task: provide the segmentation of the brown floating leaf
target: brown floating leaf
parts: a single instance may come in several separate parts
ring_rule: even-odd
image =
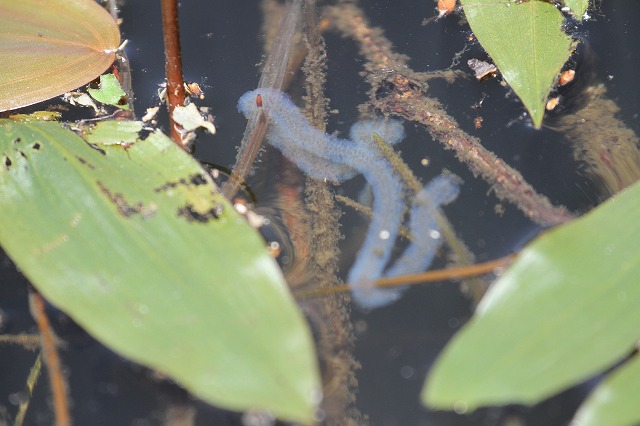
[[[48,99],[86,84],[104,72],[115,61],[115,53],[120,43],[120,36],[117,24],[105,10],[92,0],[0,0],[0,85],[0,111],[24,107]]]

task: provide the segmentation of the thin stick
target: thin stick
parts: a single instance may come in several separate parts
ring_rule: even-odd
[[[36,334],[20,334],[16,335],[0,335],[0,344],[14,344],[19,345],[28,350],[36,351],[40,346],[40,336]]]
[[[175,107],[184,105],[185,97],[181,58],[178,16],[178,4],[177,0],[162,0],[161,6],[166,65],[167,87],[167,99],[169,114],[171,139],[184,150],[186,150],[180,134],[180,126],[173,119],[173,114]]]
[[[30,371],[25,388],[25,398],[20,402],[16,416],[14,420],[13,426],[22,426],[30,403],[33,391],[36,385],[41,371],[42,363],[42,354],[39,353]]]
[[[257,88],[271,88],[282,89],[291,49],[293,37],[298,26],[301,14],[301,0],[293,0],[288,6],[280,23],[279,29],[266,62]],[[222,192],[228,199],[232,199],[236,194],[241,183],[245,181],[262,147],[262,142],[267,129],[266,120],[261,122],[264,118],[262,112],[258,115],[253,114],[248,120],[230,180],[223,185]]]
[[[336,200],[353,209],[357,212],[366,217],[370,218],[374,215],[371,207],[362,204],[348,197],[336,193],[335,198]],[[400,236],[410,241],[414,238],[413,237],[408,229],[404,226],[402,226],[399,231]]]
[[[479,276],[491,273],[498,269],[506,267],[515,259],[516,255],[510,255],[499,259],[483,263],[460,267],[429,271],[418,274],[397,276],[397,277],[382,278],[374,283],[377,287],[389,287],[413,284],[455,280]],[[295,299],[304,299],[316,297],[320,297],[336,293],[349,292],[352,287],[347,284],[343,285],[326,288],[309,290],[294,292]]]
[[[265,136],[268,127],[268,123],[265,116],[264,111],[260,111],[256,124],[251,133],[245,149],[241,153],[232,172],[229,176],[229,180],[225,182],[222,188],[222,193],[226,198],[231,200],[237,193],[241,186],[245,183],[244,180],[248,174],[262,146],[262,142]]]
[[[41,337],[42,352],[45,364],[47,368],[53,399],[55,422],[55,426],[70,426],[71,422],[67,392],[67,386],[62,371],[61,363],[55,343],[55,339],[47,316],[45,311],[44,300],[40,294],[35,292],[30,294],[30,298],[31,310],[39,330]]]

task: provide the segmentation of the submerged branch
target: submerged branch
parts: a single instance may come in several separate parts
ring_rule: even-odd
[[[559,126],[573,146],[574,158],[587,164],[587,170],[601,186],[604,197],[608,197],[622,190],[640,179],[640,151],[638,147],[639,140],[637,135],[620,120],[614,116],[621,110],[612,99],[606,98],[606,89],[604,85],[600,84],[586,88],[585,94],[588,98],[587,106],[573,114],[562,117],[559,122]]]
[[[532,220],[544,226],[556,225],[571,220],[574,216],[563,207],[555,206],[543,195],[536,192],[534,188],[524,180],[523,176],[494,154],[483,147],[478,139],[466,134],[446,112],[439,102],[425,95],[426,85],[420,75],[409,68],[407,64],[407,58],[392,51],[390,42],[385,38],[380,29],[369,27],[361,10],[350,3],[329,8],[329,12],[337,28],[347,36],[355,38],[360,45],[360,50],[367,60],[368,79],[372,86],[370,106],[386,115],[395,115],[422,124],[434,139],[438,140],[445,148],[453,150],[459,160],[465,163],[475,175],[480,175],[490,184],[499,198],[510,201]]]
[[[342,294],[306,302],[305,309],[314,325],[318,336],[317,343],[319,355],[323,361],[323,395],[322,409],[326,414],[327,424],[363,424],[361,415],[354,406],[357,381],[355,372],[360,366],[354,357],[354,335],[349,313],[349,294]],[[340,211],[336,208],[333,195],[325,181],[307,177],[305,188],[305,199],[311,232],[308,236],[310,249],[310,266],[313,272],[312,281],[319,288],[330,288],[339,285],[338,274],[339,251],[337,245],[341,237],[339,222]],[[329,103],[324,92],[326,80],[326,51],[318,20],[315,0],[305,0],[304,11],[306,46],[307,53],[303,68],[305,79],[304,113],[310,124],[325,132]]]

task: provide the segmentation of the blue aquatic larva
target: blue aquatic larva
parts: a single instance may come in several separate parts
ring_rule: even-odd
[[[258,109],[262,107],[269,122],[267,140],[305,173],[316,178],[333,180],[339,182],[349,179],[360,172],[371,186],[373,193],[373,215],[368,232],[348,275],[348,279],[354,299],[361,307],[372,308],[382,306],[399,298],[401,289],[383,289],[375,287],[374,282],[383,276],[385,268],[391,256],[403,217],[405,188],[400,178],[374,143],[372,134],[376,133],[392,145],[404,138],[404,129],[398,120],[367,120],[356,123],[351,129],[351,140],[327,134],[311,126],[287,95],[275,89],[261,89],[245,93],[239,100],[238,109],[248,118]],[[390,276],[403,273],[418,272],[428,267],[440,241],[424,234],[424,230],[436,230],[435,217],[438,206],[452,200],[457,193],[457,186],[452,178],[442,177],[435,180],[418,194],[413,208],[410,227],[415,234],[414,241],[386,275]],[[261,106],[256,103],[258,95],[261,99]]]

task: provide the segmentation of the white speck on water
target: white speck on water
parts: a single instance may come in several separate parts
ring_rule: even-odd
[[[436,230],[432,230],[430,231],[429,232],[429,236],[433,239],[440,239],[441,235],[442,234],[438,231]]]
[[[415,372],[415,369],[409,366],[402,366],[400,370],[400,375],[405,379],[409,379],[413,377]]]
[[[461,400],[459,400],[454,403],[453,408],[454,412],[458,414],[464,414],[466,413],[468,409],[468,405],[465,401]]]

